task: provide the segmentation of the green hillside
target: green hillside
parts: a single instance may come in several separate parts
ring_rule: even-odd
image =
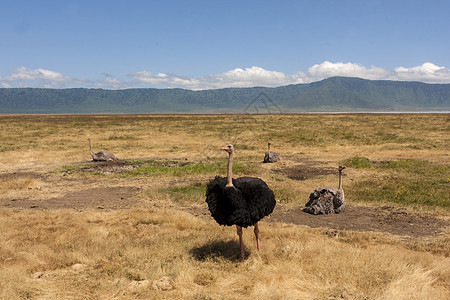
[[[375,81],[356,78],[338,77],[334,77],[317,82],[285,86],[273,88],[259,87],[247,88],[231,88],[197,91],[178,89],[139,89],[111,90],[78,88],[68,89],[8,88],[0,88],[0,113],[177,113],[202,112],[206,113],[235,112],[259,113],[272,112],[335,111],[394,111],[398,110],[411,111],[442,111],[450,110],[450,84],[428,84],[417,82],[383,81]]]

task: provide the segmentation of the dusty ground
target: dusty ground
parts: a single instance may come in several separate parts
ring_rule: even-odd
[[[354,206],[348,205],[344,213],[331,215],[313,215],[302,211],[302,208],[292,209],[284,209],[279,206],[269,220],[272,221],[292,223],[300,225],[306,225],[314,228],[321,227],[337,230],[336,235],[341,230],[372,231],[383,232],[396,235],[414,237],[421,237],[434,236],[442,232],[443,229],[450,224],[447,222],[428,215],[410,212],[400,208],[396,208],[388,206],[376,207],[372,207]]]
[[[437,235],[450,226],[450,222],[436,218],[425,213],[413,212],[405,209],[388,206],[370,207],[366,206],[348,205],[345,213],[330,215],[312,215],[302,211],[303,207],[294,207],[278,204],[271,216],[264,220],[270,222],[282,222],[308,226],[314,228],[325,228],[330,229],[330,234],[338,234],[342,230],[367,231],[385,232],[390,234],[414,238],[431,237]],[[103,209],[107,210],[132,208],[140,205],[137,195],[142,188],[138,185],[128,186],[101,186],[93,179],[75,179],[69,176],[71,172],[57,177],[57,184],[54,175],[29,172],[16,172],[12,173],[1,173],[0,177],[15,178],[35,178],[48,183],[63,186],[75,183],[84,185],[85,189],[67,193],[61,196],[44,199],[34,199],[30,197],[0,197],[0,207],[14,209],[33,209],[37,210],[68,209],[82,211],[88,209]],[[315,161],[307,163],[303,160],[302,164],[274,169],[273,173],[282,173],[292,179],[297,180],[304,180],[332,173],[332,169]],[[117,162],[110,162],[88,163],[86,167],[75,172],[92,172],[108,174],[121,172],[136,167],[122,161]],[[180,207],[180,209],[186,210],[197,216],[209,218],[209,213],[205,204],[203,208],[193,207]]]

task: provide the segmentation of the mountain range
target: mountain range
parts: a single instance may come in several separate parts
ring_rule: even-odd
[[[59,89],[37,88],[0,88],[0,113],[6,114],[13,113],[283,113],[306,112],[330,112],[425,111],[450,111],[450,84],[429,84],[417,82],[374,80],[346,77],[332,77],[321,81],[305,84],[299,84],[276,87],[229,88],[197,91],[181,89],[171,89],[139,88],[116,90],[77,88]]]

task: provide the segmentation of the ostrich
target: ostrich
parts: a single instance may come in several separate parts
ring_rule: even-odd
[[[265,155],[263,162],[264,163],[271,163],[279,161],[278,153],[272,152],[270,150],[271,143],[269,141],[268,146],[268,151]]]
[[[237,233],[239,237],[241,259],[244,259],[244,248],[242,236],[242,227],[254,226],[254,232],[258,251],[260,250],[259,241],[259,233],[258,222],[264,217],[272,213],[276,203],[273,191],[267,185],[263,180],[253,177],[241,177],[236,179],[232,179],[232,163],[234,152],[234,148],[232,144],[228,144],[220,149],[229,153],[228,164],[227,178],[217,176],[208,183],[206,191],[206,201],[212,217],[216,220],[219,225],[231,226],[236,225]]]
[[[89,143],[90,153],[92,157],[93,161],[109,161],[120,160],[111,153],[106,151],[102,151],[95,153],[92,152],[91,144],[91,140],[92,139],[88,138]]]
[[[342,172],[345,168],[345,166],[339,166],[339,188],[327,188],[321,187],[317,188],[310,194],[309,201],[304,209],[304,211],[315,215],[320,214],[330,214],[344,212],[346,207],[344,193],[342,186]]]

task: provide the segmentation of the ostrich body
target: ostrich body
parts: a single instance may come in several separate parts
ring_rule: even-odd
[[[342,186],[342,171],[346,168],[343,166],[339,166],[339,188],[320,187],[315,189],[310,195],[310,199],[303,211],[316,215],[319,214],[331,214],[344,212],[346,207],[345,200],[344,192]]]
[[[254,226],[254,231],[256,239],[258,252],[259,250],[259,234],[258,221],[272,213],[276,203],[274,195],[272,191],[263,180],[253,177],[242,177],[235,179],[232,178],[232,163],[234,152],[233,145],[229,144],[221,148],[229,153],[227,178],[217,176],[207,184],[206,195],[206,201],[212,217],[216,220],[219,225],[231,226],[236,225],[237,233],[239,237],[241,258],[244,258],[244,247],[242,237],[242,227]]]
[[[273,152],[270,151],[270,148],[271,144],[269,141],[268,146],[268,152],[265,153],[265,157],[264,158],[263,163],[273,163],[279,161],[279,157],[277,153]]]
[[[91,144],[91,140],[92,139],[88,138],[89,143],[89,147],[90,153],[92,157],[93,161],[109,161],[120,160],[111,153],[106,151],[102,151],[95,153],[92,152]]]

